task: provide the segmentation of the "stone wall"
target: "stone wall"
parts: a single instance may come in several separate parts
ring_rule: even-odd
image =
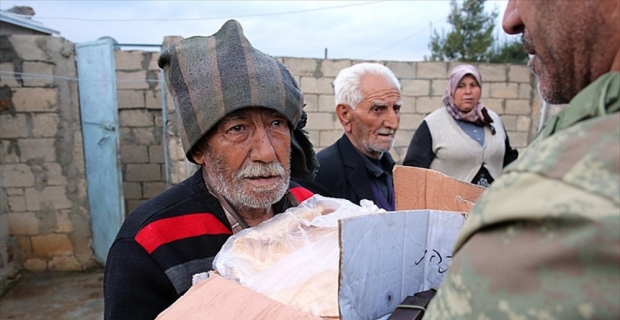
[[[36,271],[53,270],[81,270],[95,265],[91,244],[92,239],[87,195],[77,86],[74,45],[61,38],[45,36],[13,35],[0,37],[0,158],[0,292],[7,280],[20,268]]]

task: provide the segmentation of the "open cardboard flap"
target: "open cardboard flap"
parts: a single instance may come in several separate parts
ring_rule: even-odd
[[[280,320],[320,320],[320,317],[315,317],[307,313],[303,313],[244,287],[239,284],[215,274],[210,277],[193,285],[186,293],[167,309],[160,313],[156,320],[236,320],[240,319],[249,320],[267,319]]]
[[[462,212],[469,212],[473,204],[486,188],[482,187],[455,179],[437,171],[414,167],[396,165],[393,171],[393,175],[395,190],[395,196],[396,210],[406,210],[425,209],[449,211]]]

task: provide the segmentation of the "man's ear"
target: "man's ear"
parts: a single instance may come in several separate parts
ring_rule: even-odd
[[[191,151],[191,156],[195,163],[202,166],[205,163],[204,158],[204,154],[203,150],[200,149],[202,148],[195,147],[194,150]]]
[[[353,111],[349,106],[342,104],[338,104],[336,107],[336,114],[343,127],[346,133],[351,131],[351,123],[352,121]]]

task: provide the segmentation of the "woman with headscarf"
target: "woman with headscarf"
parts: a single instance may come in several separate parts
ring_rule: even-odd
[[[481,76],[477,68],[471,65],[459,65],[452,69],[448,78],[448,84],[443,97],[444,108],[440,108],[427,116],[420,125],[413,137],[407,151],[403,165],[426,168],[441,172],[462,181],[488,187],[501,172],[503,168],[518,157],[518,151],[512,148],[500,117],[494,112],[484,107],[480,101],[481,93]]]

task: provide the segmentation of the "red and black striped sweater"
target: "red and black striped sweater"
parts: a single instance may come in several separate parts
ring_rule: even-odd
[[[104,281],[105,319],[153,319],[189,289],[194,274],[211,270],[213,258],[232,234],[230,225],[221,206],[216,198],[209,193],[199,170],[189,178],[136,208],[126,219],[109,251],[106,263]],[[312,196],[313,193],[291,181],[289,192],[300,202]],[[293,205],[285,198],[273,206],[275,212],[280,213]]]

